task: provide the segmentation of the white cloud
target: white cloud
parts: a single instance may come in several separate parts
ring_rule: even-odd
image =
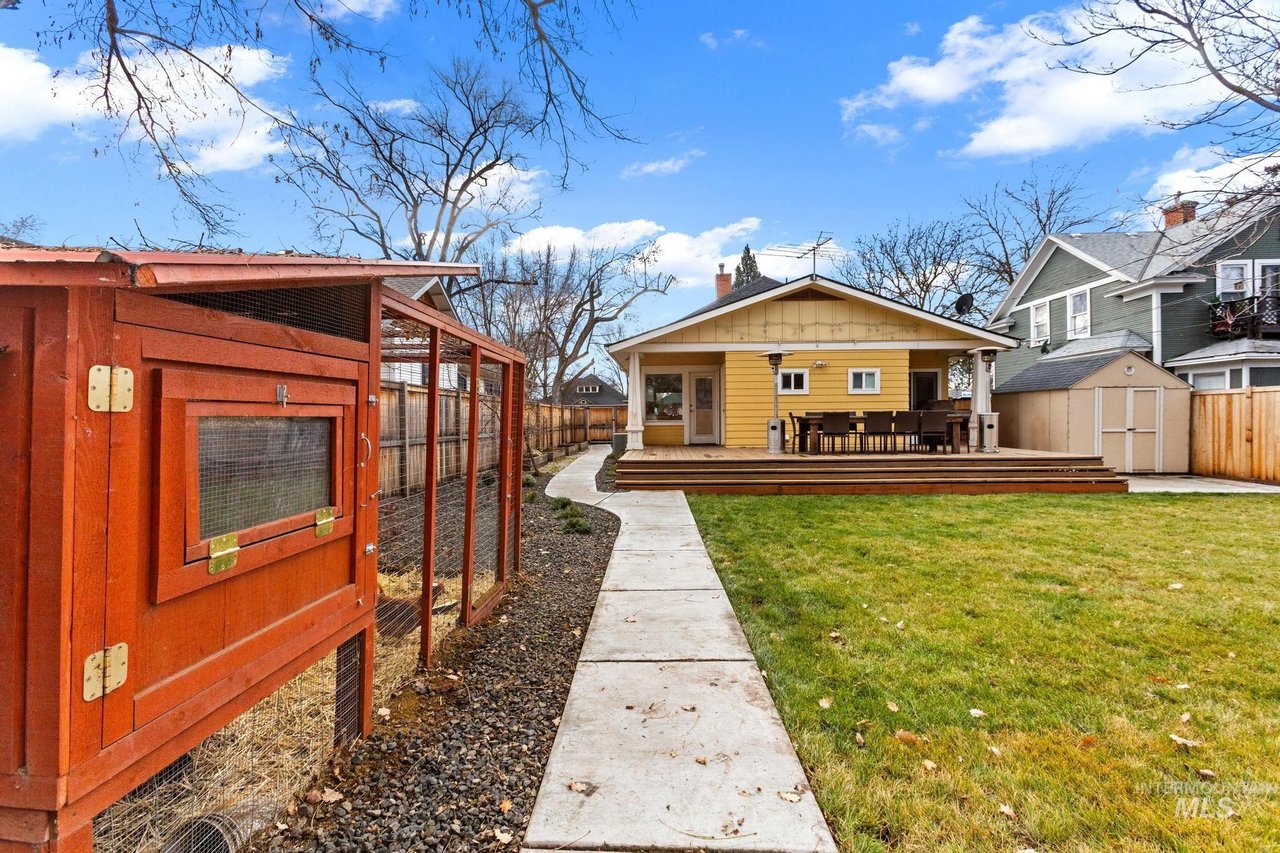
[[[256,109],[241,104],[214,73],[188,58],[172,59],[173,74],[165,74],[153,59],[137,61],[132,70],[136,77],[158,92],[170,91],[163,102],[181,143],[188,149],[192,168],[204,173],[252,168],[283,147],[274,133],[272,119]],[[35,52],[0,46],[0,140],[32,141],[51,128],[99,120],[104,117],[94,99],[95,63],[85,54],[75,66],[56,70],[41,61]],[[284,75],[289,59],[258,48],[205,47],[198,52],[200,59],[232,79],[246,91]],[[129,92],[120,91],[120,99],[127,102]],[[114,86],[126,85],[118,78]]]
[[[699,37],[699,41],[711,50],[716,50],[719,46],[719,41],[713,33],[709,32],[704,32]]]
[[[1149,198],[1163,201],[1180,192],[1188,200],[1207,201],[1222,200],[1222,196],[1241,192],[1273,180],[1264,170],[1280,166],[1280,152],[1259,153],[1232,158],[1222,149],[1211,146],[1197,147],[1183,146],[1162,166],[1148,193]]]
[[[1111,76],[1084,75],[1059,67],[1062,62],[1098,67],[1125,62],[1134,43],[1120,37],[1093,40],[1072,48],[1056,47],[1045,42],[1075,26],[1071,10],[1036,14],[1000,28],[987,24],[978,16],[970,16],[952,25],[943,36],[935,59],[909,55],[890,62],[885,83],[839,101],[843,121],[853,127],[870,111],[899,109],[905,105],[932,107],[964,100],[977,106],[978,123],[960,153],[970,156],[1029,155],[1102,141],[1118,132],[1157,132],[1157,121],[1193,117],[1220,92],[1210,80],[1195,80],[1195,73],[1177,56],[1152,52],[1142,61]]]
[[[904,34],[909,37],[916,36],[922,32],[922,27],[918,22],[913,21],[905,23],[904,27]]]
[[[855,126],[854,130],[858,134],[865,137],[878,146],[887,146],[896,144],[902,141],[904,135],[897,127],[888,124],[870,123],[862,123]]]
[[[577,227],[553,225],[533,229],[508,243],[506,251],[540,251],[549,245],[562,252],[572,248],[626,248],[648,240],[654,241],[658,253],[653,269],[676,276],[676,287],[711,286],[718,266],[722,261],[730,271],[739,259],[742,244],[761,226],[757,217],[745,217],[737,221],[693,234],[671,231],[653,220],[641,219],[604,223],[585,230]],[[769,271],[761,258],[762,270]]]
[[[712,32],[705,32],[699,35],[699,41],[709,49],[714,51],[724,45],[739,44],[745,44],[754,48],[763,48],[767,45],[762,39],[753,37],[748,29],[742,28],[733,28],[719,36]]]
[[[322,13],[332,20],[339,20],[354,15],[369,18],[376,21],[380,21],[399,8],[397,0],[327,0],[320,4],[319,8]]]
[[[703,157],[706,152],[699,149],[694,149],[674,157],[653,161],[633,163],[622,170],[619,176],[625,179],[653,175],[670,175],[679,173],[696,159]]]
[[[370,101],[369,106],[378,111],[386,113],[406,114],[412,112],[420,106],[419,102],[411,98],[398,98],[394,99]]]

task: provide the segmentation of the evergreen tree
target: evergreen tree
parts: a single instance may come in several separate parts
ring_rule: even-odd
[[[738,288],[760,277],[761,273],[757,264],[756,259],[748,244],[744,246],[740,261],[734,270],[733,288]]]

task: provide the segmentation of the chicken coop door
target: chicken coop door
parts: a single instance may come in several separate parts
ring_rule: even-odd
[[[104,745],[180,710],[183,717],[207,714],[261,682],[271,680],[358,618],[363,607],[357,540],[368,498],[367,468],[373,449],[368,433],[369,362],[293,351],[117,322],[115,363],[133,370],[133,409],[112,413],[108,534],[107,643],[128,645],[127,674],[122,685],[104,697]]]

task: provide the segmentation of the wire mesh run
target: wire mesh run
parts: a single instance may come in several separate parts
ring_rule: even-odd
[[[97,816],[92,827],[94,853],[231,853],[242,848],[253,834],[273,824],[294,792],[306,786],[331,755],[334,743],[337,653],[316,663]]]
[[[436,475],[433,522],[434,528],[432,619],[433,638],[438,642],[460,623],[462,617],[464,560],[467,541],[466,521],[471,421],[471,396],[474,384],[471,380],[472,344],[446,333],[441,335],[440,342]]]
[[[503,516],[502,497],[505,487],[503,465],[504,410],[506,402],[504,383],[505,365],[482,357],[479,381],[476,388],[478,408],[476,462],[475,510],[473,524],[473,568],[468,602],[473,610],[482,606],[495,587],[504,581],[505,556],[500,550],[500,532]]]
[[[363,342],[368,342],[368,327],[370,288],[364,284],[353,285],[276,288],[162,294],[163,298],[190,305],[229,313],[244,317]]]

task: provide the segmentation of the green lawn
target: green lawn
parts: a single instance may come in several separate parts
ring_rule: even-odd
[[[980,497],[689,497],[695,516],[822,806],[844,850],[1186,849],[1280,850],[1280,499],[1262,496],[1016,495]],[[1204,809],[1211,817],[1179,814],[1187,808]],[[1179,746],[1170,734],[1201,745]]]

